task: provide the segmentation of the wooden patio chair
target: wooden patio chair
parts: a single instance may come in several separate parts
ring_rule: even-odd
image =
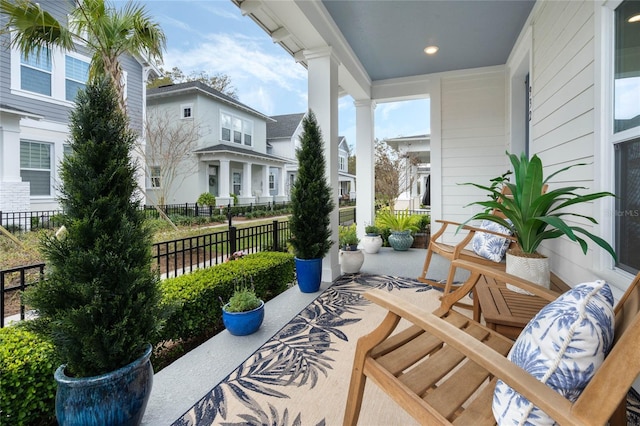
[[[421,275],[416,280],[444,290],[445,294],[461,286],[463,284],[454,284],[455,269],[452,264],[453,261],[459,259],[479,264],[498,268],[504,271],[506,263],[502,260],[498,262],[479,255],[472,250],[467,248],[477,233],[482,233],[494,235],[498,237],[504,238],[510,241],[508,250],[517,246],[517,239],[513,236],[504,234],[497,232],[468,225],[462,226],[462,229],[467,232],[464,238],[458,243],[454,245],[445,243],[441,239],[448,226],[459,227],[461,223],[443,220],[436,220],[436,222],[442,224],[440,228],[431,238],[427,248],[427,252]],[[434,254],[439,255],[448,260],[450,264],[447,278],[445,282],[437,281],[426,277]],[[456,306],[472,310],[474,308],[471,304],[461,302],[457,302]],[[511,193],[508,187],[504,186],[502,192],[502,197],[509,197]],[[542,193],[547,191],[548,185],[544,185]],[[499,212],[493,211],[493,214],[499,214]]]
[[[548,300],[556,299],[557,294],[499,270],[467,261],[455,260],[455,266],[470,270],[472,277],[462,287],[442,297],[441,306],[431,314],[381,289],[366,292],[366,298],[389,310],[379,327],[358,340],[345,412],[344,425],[356,425],[361,407],[365,382],[368,378],[385,392],[405,411],[422,424],[496,425],[492,409],[496,380],[501,380],[530,401],[561,425],[604,425],[611,419],[611,425],[626,425],[626,394],[640,371],[640,272],[615,308],[615,332],[613,347],[576,401],[572,402],[506,358],[514,342],[451,308],[455,302],[469,292],[480,279],[487,277],[509,282]],[[402,331],[394,332],[401,319],[408,320],[411,325]]]

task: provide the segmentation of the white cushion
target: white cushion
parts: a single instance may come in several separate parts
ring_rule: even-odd
[[[610,350],[614,335],[613,297],[609,286],[603,280],[588,283],[579,284],[543,308],[528,324],[517,339],[508,355],[508,359],[571,401],[575,401],[597,370]],[[551,425],[555,423],[549,416],[503,382],[498,379],[493,400],[493,412],[498,425]]]
[[[491,234],[479,232],[476,232],[471,242],[473,251],[478,255],[495,262],[501,262],[509,246],[511,240],[510,239]],[[511,231],[507,228],[499,224],[487,220],[483,220],[479,228],[507,235],[511,235]]]

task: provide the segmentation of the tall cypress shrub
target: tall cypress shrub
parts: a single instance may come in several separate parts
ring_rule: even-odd
[[[298,259],[311,259],[322,258],[329,250],[334,241],[331,241],[330,214],[335,207],[331,188],[328,184],[325,173],[326,165],[324,154],[322,134],[312,110],[310,110],[303,120],[303,132],[301,136],[301,145],[296,154],[298,162],[298,173],[291,192],[291,201],[292,213],[289,223],[292,237],[290,242]]]
[[[50,335],[63,362],[67,363],[66,374],[87,377],[105,373],[124,366],[141,356],[157,331],[160,321],[160,296],[159,279],[151,269],[151,234],[140,211],[135,179],[136,165],[130,156],[136,136],[128,126],[127,118],[119,108],[117,93],[108,79],[89,82],[85,91],[80,91],[70,117],[72,153],[65,157],[61,165],[60,202],[64,211],[65,234],[43,238],[41,244],[47,263],[47,279],[26,294],[27,301],[39,314],[39,319],[29,325],[36,331]]]

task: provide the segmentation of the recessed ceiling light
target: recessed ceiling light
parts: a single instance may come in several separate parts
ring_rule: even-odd
[[[640,22],[640,14],[636,14],[628,19],[628,21],[629,23]]]
[[[436,53],[439,49],[437,46],[427,46],[424,50],[425,53],[429,55],[432,55]]]

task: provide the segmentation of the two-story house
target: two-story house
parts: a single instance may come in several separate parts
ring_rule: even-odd
[[[57,199],[59,182],[58,169],[62,158],[69,149],[69,135],[68,122],[69,114],[75,105],[74,100],[78,90],[84,88],[87,81],[91,54],[80,47],[77,52],[67,52],[55,49],[50,52],[43,49],[40,55],[32,54],[25,59],[19,50],[10,48],[10,34],[1,34],[0,39],[0,211],[21,212],[59,209]],[[125,73],[127,111],[131,127],[142,136],[146,89],[145,82],[150,72],[157,72],[154,67],[141,58],[123,55],[120,59]],[[61,22],[66,22],[68,12],[73,2],[63,1],[42,1],[41,6]],[[0,24],[6,23],[6,17],[0,14]],[[140,173],[140,186],[145,181]],[[30,224],[19,224],[24,227]]]
[[[174,126],[193,125],[197,130],[197,136],[192,147],[185,152],[180,152],[180,165],[170,165],[181,175],[179,179],[163,180],[163,165],[149,160],[153,155],[147,155],[148,177],[146,187],[147,201],[164,204],[185,203],[194,203],[201,194],[207,192],[216,196],[216,204],[225,205],[233,202],[234,194],[240,204],[286,200],[284,170],[290,159],[270,152],[267,146],[267,123],[273,122],[271,118],[240,102],[200,82],[194,81],[149,89],[147,93],[147,107],[150,120],[154,117],[171,122]],[[147,150],[155,148],[147,143]],[[159,194],[165,194],[162,200]],[[149,132],[153,132],[152,124]]]
[[[305,114],[303,113],[290,114],[271,116],[273,120],[267,124],[267,148],[269,152],[282,157],[291,159],[293,161],[286,165],[283,171],[286,174],[285,179],[277,179],[279,170],[272,170],[270,174],[274,176],[274,182],[282,181],[286,182],[285,194],[289,195],[291,186],[295,180],[297,173],[297,162],[295,154],[296,150],[300,145],[300,137],[302,133],[302,120]],[[350,151],[345,136],[338,136],[338,141],[339,161],[338,166],[339,194],[342,199],[355,199],[356,182],[355,175],[348,173],[348,159]]]
[[[430,206],[430,188],[431,156],[430,135],[422,135],[402,136],[394,138],[384,139],[386,143],[397,151],[401,161],[401,168],[399,171],[399,187],[400,193],[395,204],[396,209],[401,210],[407,208],[413,210],[419,209],[423,206]]]

